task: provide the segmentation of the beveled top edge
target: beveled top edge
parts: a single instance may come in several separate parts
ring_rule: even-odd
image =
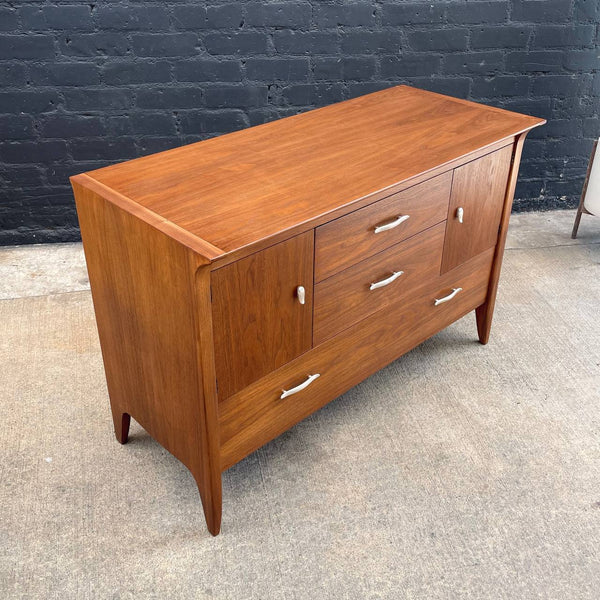
[[[79,185],[96,193],[103,198],[172,238],[196,253],[204,264],[208,264],[225,255],[225,252],[194,234],[169,221],[163,217],[99,182],[87,173],[83,173],[69,177],[72,186]]]

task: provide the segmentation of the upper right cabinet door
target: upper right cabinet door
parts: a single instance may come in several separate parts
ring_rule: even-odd
[[[500,221],[506,192],[513,147],[510,145],[464,165],[454,170],[441,272],[446,272],[495,245],[497,241]]]

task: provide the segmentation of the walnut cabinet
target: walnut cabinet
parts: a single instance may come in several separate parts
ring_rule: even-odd
[[[215,536],[221,527],[221,472],[377,370],[471,311],[475,311],[480,342],[488,342],[508,222],[524,136],[544,120],[400,86],[278,121],[72,177],[92,291],[116,435],[121,444],[127,441],[130,416],[190,469],[198,485],[209,530]]]

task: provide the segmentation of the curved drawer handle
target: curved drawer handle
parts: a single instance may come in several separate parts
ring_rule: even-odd
[[[369,290],[374,290],[388,285],[394,281],[404,273],[403,271],[394,272],[390,277],[381,281],[370,284]]]
[[[444,297],[439,299],[435,299],[434,305],[437,306],[440,304],[447,302],[453,299],[458,293],[462,291],[463,288],[459,287],[457,288],[453,288],[452,292],[448,295]]]
[[[399,217],[391,222],[383,225],[377,226],[373,229],[375,234],[382,232],[387,231],[396,227],[410,218],[410,215],[404,215]]]
[[[312,382],[321,375],[317,373],[308,376],[307,380],[301,384],[295,387],[288,390],[283,390],[281,396],[280,394],[280,399],[283,399],[287,397],[297,393],[303,390],[309,386]]]

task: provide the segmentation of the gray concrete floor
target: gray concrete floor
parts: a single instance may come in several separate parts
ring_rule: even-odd
[[[600,219],[584,216],[578,241],[569,239],[574,211],[513,215],[490,345],[477,345],[473,316],[467,316],[316,413],[224,474],[223,534],[213,539],[205,529],[197,490],[188,471],[134,423],[130,443],[121,447],[114,439],[84,261],[79,243],[0,249],[0,441],[1,463],[0,598],[293,598],[448,598],[516,598],[597,599],[600,591]]]

